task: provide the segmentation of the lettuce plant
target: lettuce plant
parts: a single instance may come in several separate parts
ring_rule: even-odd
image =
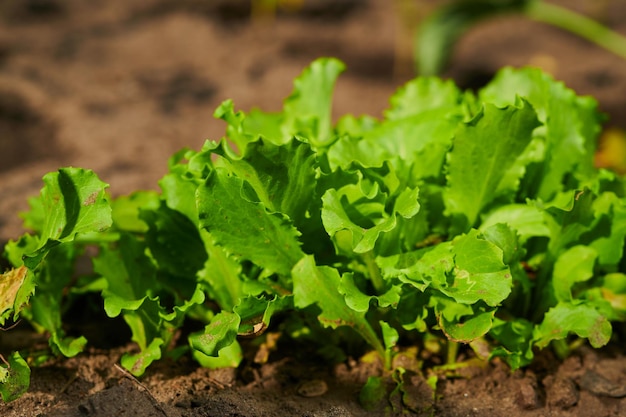
[[[46,175],[40,197],[32,199],[23,220],[30,233],[6,244],[5,255],[14,267],[0,279],[0,325],[22,318],[47,335],[52,352],[72,357],[84,349],[87,339],[65,333],[64,311],[87,294],[100,294],[106,315],[123,318],[138,349],[121,358],[122,366],[139,376],[155,359],[189,353],[204,367],[237,366],[242,359],[241,337],[261,337],[267,326],[280,326],[282,337],[308,338],[327,354],[355,345],[355,338],[370,347],[389,370],[400,347],[434,336],[451,344],[488,341],[488,357],[502,357],[514,369],[531,363],[535,349],[552,345],[565,353],[570,342],[586,339],[594,348],[606,345],[612,338],[612,322],[626,319],[626,280],[623,257],[626,226],[624,183],[613,173],[593,168],[595,141],[602,119],[592,98],[579,96],[537,69],[503,69],[488,86],[476,93],[460,91],[452,82],[432,77],[412,80],[394,94],[383,118],[344,116],[334,123],[331,117],[332,89],[344,65],[333,58],[315,60],[298,78],[280,113],[235,111],[232,101],[221,103],[214,116],[227,122],[226,136],[220,141],[207,141],[201,150],[181,150],[169,160],[169,172],[159,181],[160,192],[142,191],[114,199],[93,171],[68,167]],[[17,351],[0,364],[1,391],[5,402],[18,397],[28,386],[28,365]],[[80,257],[92,258],[93,272],[79,275],[74,266]],[[184,344],[175,337],[184,323],[197,323]]]

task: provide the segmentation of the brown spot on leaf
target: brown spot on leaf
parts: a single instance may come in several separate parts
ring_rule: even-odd
[[[97,199],[99,192],[97,191],[95,191],[86,198],[83,203],[84,206],[89,206],[94,204],[97,200]]]

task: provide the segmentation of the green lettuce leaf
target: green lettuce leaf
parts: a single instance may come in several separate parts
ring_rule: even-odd
[[[543,320],[534,330],[533,336],[536,346],[541,348],[547,346],[551,341],[565,339],[570,333],[574,333],[580,337],[587,338],[592,346],[596,348],[602,347],[609,342],[612,332],[611,323],[592,306],[583,304],[574,304],[565,302],[561,302],[547,312]]]
[[[385,350],[379,338],[365,317],[365,313],[356,311],[348,306],[338,289],[341,279],[338,272],[335,268],[324,266],[316,266],[313,256],[305,256],[295,265],[292,272],[293,284],[294,305],[298,308],[305,308],[315,303],[321,310],[318,319],[324,326],[334,328],[345,326],[351,327],[355,330],[384,358]]]
[[[26,360],[24,360],[18,352],[12,352],[6,359],[6,363],[0,363],[0,394],[4,402],[7,403],[15,400],[24,394],[28,389],[30,385],[30,376],[31,372]]]
[[[238,314],[235,313],[222,311],[213,318],[203,331],[194,333],[189,336],[189,340],[191,348],[200,352],[205,355],[213,357],[218,357],[219,352],[223,349],[235,343],[239,327],[241,320]]]
[[[573,300],[572,288],[575,284],[586,281],[592,278],[594,274],[594,268],[598,254],[593,248],[581,245],[577,245],[570,248],[561,254],[554,264],[553,276],[552,280],[557,301],[569,302]]]
[[[236,341],[231,344],[220,349],[216,357],[206,355],[199,350],[193,349],[192,354],[193,358],[203,367],[211,369],[226,368],[235,368],[240,364],[243,359],[243,352],[240,344]]]
[[[383,274],[387,279],[396,277],[406,283],[410,284],[423,291],[428,287],[432,288],[462,304],[473,304],[481,301],[492,307],[499,305],[510,294],[512,285],[512,278],[510,270],[503,262],[503,251],[498,246],[486,239],[476,230],[472,230],[467,235],[463,235],[451,242],[440,243],[436,247],[379,260]]]
[[[550,237],[552,234],[552,229],[549,225],[553,222],[552,218],[543,210],[533,205],[513,204],[508,204],[497,208],[485,215],[479,229],[484,230],[492,226],[500,223],[505,224],[514,229],[519,236],[521,241],[525,242],[534,237]]]
[[[626,233],[626,208],[623,199],[618,198],[613,192],[604,192],[593,202],[593,208],[596,220],[595,232],[591,238],[594,240],[588,245],[595,249],[598,254],[598,264],[607,269],[612,270],[618,265],[624,254],[624,249]]]
[[[139,353],[135,354],[125,353],[120,360],[122,366],[135,376],[140,376],[144,374],[147,367],[151,365],[155,360],[159,360],[161,358],[162,352],[161,348],[164,342],[161,338],[156,338],[151,341],[149,345],[143,348]]]
[[[40,244],[39,248],[32,253],[27,254],[24,260],[25,265],[31,269],[35,268],[47,254],[51,248],[63,242],[72,241],[77,234],[83,234],[101,232],[110,227],[112,223],[110,206],[108,197],[105,193],[105,189],[108,185],[99,180],[93,171],[76,168],[63,168],[56,172],[50,173],[43,176],[45,185],[41,192],[41,204],[46,215],[44,223],[39,236]]]
[[[267,299],[263,297],[247,296],[233,309],[239,316],[241,320],[238,331],[239,336],[249,337],[263,333],[268,326],[273,315],[279,312],[284,311],[293,307],[292,298],[284,296],[283,297],[275,296],[271,299]]]
[[[534,325],[526,319],[519,319],[507,321],[495,318],[493,326],[488,334],[500,344],[491,351],[490,357],[502,357],[509,365],[513,370],[530,364],[534,356],[532,346]]]
[[[60,245],[51,248],[45,259],[39,266],[36,276],[36,290],[30,301],[30,312],[32,321],[50,333],[49,343],[52,349],[68,357],[72,357],[83,351],[87,341],[83,336],[73,337],[66,336],[62,320],[62,312],[70,304],[64,294],[68,286],[70,286],[74,267],[74,262],[79,253],[76,247],[68,245]]]
[[[140,211],[140,217],[149,227],[145,235],[145,240],[147,247],[158,266],[160,281],[165,285],[173,287],[175,291],[188,294],[192,292],[196,283],[196,274],[203,268],[208,256],[197,226],[185,215],[162,204],[158,209]]]
[[[444,80],[434,77],[420,77],[408,82],[392,95],[390,99],[390,108],[384,111],[385,120],[397,120],[421,114],[427,113],[432,110],[443,110],[447,113],[448,117],[460,111],[464,101],[464,95],[451,80]]]
[[[303,255],[297,239],[298,233],[282,214],[271,213],[260,203],[249,201],[242,196],[244,185],[244,180],[230,174],[223,168],[216,168],[197,192],[200,227],[206,229],[215,240],[216,244],[222,246],[231,254],[240,259],[247,259],[266,269],[288,277],[292,268]]]
[[[301,136],[307,138],[313,146],[318,147],[326,146],[333,140],[332,133],[332,94],[336,79],[341,72],[345,69],[345,65],[337,59],[329,58],[321,58],[312,63],[294,82],[294,90],[284,103],[284,111],[285,119],[280,127],[286,142],[294,136]]]
[[[140,191],[127,196],[120,196],[111,202],[112,214],[112,219],[115,229],[135,233],[144,233],[148,230],[148,226],[139,216],[140,209],[157,209],[161,203],[158,193],[151,191]]]
[[[439,326],[447,338],[452,341],[457,342],[468,343],[485,335],[491,329],[496,309],[487,309],[477,306],[471,306],[466,304],[460,303],[446,297],[432,295],[430,303],[434,308],[434,312]]]
[[[109,317],[116,317],[124,310],[134,310],[140,306],[146,298],[154,294],[158,287],[156,277],[156,267],[149,257],[145,254],[146,248],[145,243],[140,241],[135,237],[129,234],[123,234],[117,245],[113,246],[106,245],[100,248],[100,253],[93,259],[94,271],[106,279],[107,287],[102,293],[104,301],[104,309]]]
[[[530,105],[522,99],[514,106],[499,108],[489,104],[485,105],[482,112],[460,129],[454,138],[452,151],[448,154],[447,169],[448,186],[444,194],[447,212],[457,219],[456,231],[464,232],[476,224],[480,213],[500,195],[493,192],[499,189],[502,179],[517,158],[530,143],[532,131],[539,125],[535,113]],[[500,189],[500,193],[515,192],[515,188],[504,190]]]
[[[568,175],[580,180],[594,174],[594,154],[601,117],[597,109],[597,103],[592,97],[580,97],[572,90],[565,87],[562,83],[554,81],[549,75],[536,69],[515,70],[511,68],[506,68],[499,72],[489,85],[480,91],[480,98],[484,101],[492,102],[499,106],[515,104],[518,95],[524,97],[535,109],[543,128],[534,133],[543,144],[543,153],[540,163],[536,164],[522,187],[527,197],[536,197],[548,202],[555,194],[564,190],[564,186],[572,186],[565,180]]]
[[[355,280],[354,274],[347,273],[342,275],[338,290],[345,298],[345,303],[354,310],[360,312],[367,312],[370,308],[372,301],[376,300],[378,306],[383,307],[389,307],[396,308],[400,300],[402,292],[401,286],[397,285],[391,285],[386,292],[380,295],[369,295],[362,292]]]
[[[254,200],[259,200],[270,212],[279,212],[287,215],[297,226],[303,222],[316,188],[316,157],[309,145],[296,139],[282,146],[275,145],[268,141],[261,139],[248,144],[244,156],[240,158],[229,158],[225,153],[219,152],[226,158],[220,159],[216,162],[216,166],[223,166],[231,171],[238,177],[244,179],[253,188],[255,195]]]
[[[232,311],[233,307],[238,304],[240,299],[244,296],[243,283],[243,273],[241,264],[235,258],[231,256],[221,247],[213,244],[213,240],[207,231],[202,231],[203,239],[205,243],[206,251],[209,256],[202,270],[197,273],[198,279],[202,282],[206,282],[208,287],[206,290],[212,299],[216,301],[223,310]]]
[[[407,218],[415,216],[419,210],[418,196],[419,190],[408,188],[401,191],[396,198],[389,198],[389,194],[382,189],[379,182],[371,182],[362,177],[357,184],[348,184],[337,190],[333,189],[328,189],[322,197],[322,208],[321,217],[326,231],[333,240],[338,251],[350,253],[365,253],[373,250],[380,235],[391,231],[397,226],[397,215]],[[393,207],[390,214],[386,210],[393,200]],[[342,243],[347,240],[346,244]]]

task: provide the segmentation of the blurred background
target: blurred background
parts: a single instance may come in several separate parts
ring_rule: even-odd
[[[334,114],[369,114],[380,118],[392,92],[419,73],[452,78],[463,88],[480,89],[502,66],[539,66],[582,95],[595,95],[608,118],[598,158],[598,165],[624,170],[624,130],[626,126],[626,53],[619,55],[620,37],[609,37],[618,48],[612,51],[586,38],[585,34],[626,34],[626,0],[564,0],[560,1],[484,0],[0,0],[0,242],[19,236],[22,230],[18,212],[28,209],[27,198],[40,192],[42,175],[68,165],[93,169],[109,184],[112,195],[125,194],[137,189],[158,189],[157,180],[166,173],[168,156],[184,147],[198,149],[206,139],[218,140],[224,133],[224,123],[211,117],[215,108],[225,99],[232,98],[237,109],[261,108],[267,111],[278,110],[292,88],[292,81],[315,57],[334,56],[348,64],[336,87]],[[603,26],[582,26],[587,32],[561,26],[540,13],[556,5]]]

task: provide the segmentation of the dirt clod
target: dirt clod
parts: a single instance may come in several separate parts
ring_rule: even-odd
[[[547,392],[547,401],[550,406],[565,409],[572,407],[578,402],[579,396],[578,390],[574,382],[570,378],[559,376],[555,377],[550,377],[545,379],[544,382],[548,387]]]
[[[580,384],[581,388],[586,390],[594,394],[599,395],[617,398],[621,398],[626,397],[626,386],[613,382],[593,371],[587,370],[581,379]]]
[[[537,408],[540,406],[538,393],[537,392],[537,384],[534,378],[525,377],[517,382],[517,386],[518,390],[516,396],[516,403],[523,409],[528,410],[532,410]]]

